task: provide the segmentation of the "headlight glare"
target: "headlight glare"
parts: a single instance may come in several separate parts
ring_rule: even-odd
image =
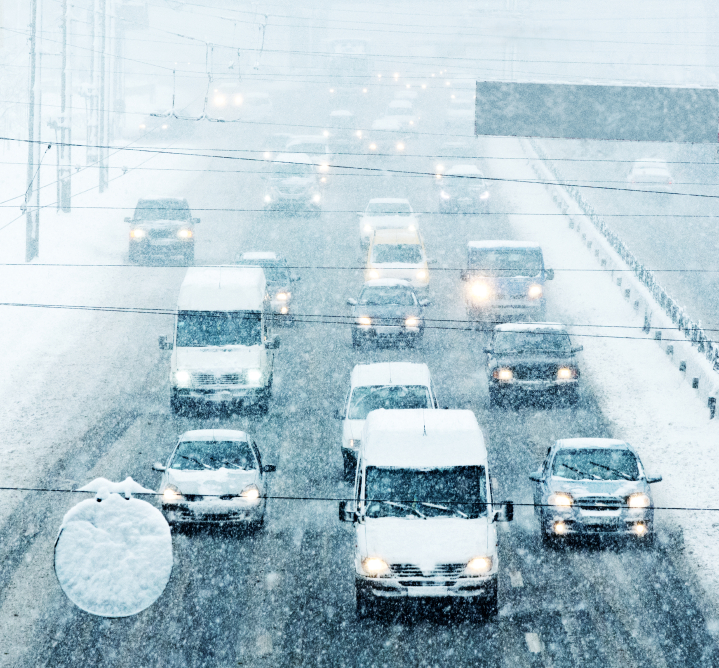
[[[257,486],[253,484],[249,486],[242,491],[240,495],[243,499],[250,501],[254,501],[258,500],[260,496],[260,492]]]
[[[469,561],[466,568],[469,573],[476,574],[485,574],[492,570],[492,558],[487,556],[482,556],[480,557],[475,557]]]
[[[405,326],[408,327],[417,327],[419,324],[419,320],[415,317],[407,317],[405,321]]]
[[[647,494],[643,493],[638,493],[630,496],[627,501],[629,508],[648,508],[651,504],[650,498]]]
[[[388,564],[383,559],[376,557],[369,557],[364,559],[362,563],[363,570],[370,576],[377,576],[388,572],[389,568]]]
[[[538,284],[532,284],[528,290],[528,294],[529,298],[533,299],[537,299],[541,297],[543,292],[542,286]]]
[[[178,488],[173,485],[168,485],[164,490],[162,498],[164,502],[176,502],[181,501],[183,497]]]
[[[144,230],[140,229],[134,229],[130,231],[130,237],[133,238],[144,238],[147,234],[148,233]]]
[[[364,231],[368,233],[371,233],[373,230],[372,226],[368,225],[365,225],[364,227]]]
[[[440,196],[443,200],[447,200],[451,198],[451,196],[444,190],[440,192]]]
[[[262,373],[260,369],[249,369],[247,372],[248,381],[252,382],[256,382],[260,380]]]
[[[557,492],[550,495],[547,502],[551,505],[559,507],[571,507],[573,503],[573,499],[569,494],[561,492]]]
[[[276,299],[280,301],[287,301],[290,296],[290,293],[286,292],[280,292],[276,294]]]
[[[373,323],[370,317],[363,316],[365,317],[359,317],[358,319],[358,323],[363,326],[369,326]]]
[[[187,239],[192,238],[193,234],[193,231],[189,229],[182,229],[177,232],[177,236],[180,238]]]
[[[480,300],[485,300],[489,298],[490,294],[490,288],[486,283],[482,282],[478,282],[473,284],[471,290],[474,297]]]
[[[576,369],[569,367],[560,367],[557,372],[557,378],[561,380],[566,380],[575,378],[577,374]]]
[[[498,380],[505,381],[511,381],[513,378],[513,373],[512,369],[508,368],[497,368],[493,373],[493,377]]]
[[[352,449],[359,449],[361,441],[360,439],[349,439],[348,443],[348,447]]]
[[[183,370],[179,370],[175,372],[175,379],[177,387],[189,387],[191,380],[191,374],[187,371]]]

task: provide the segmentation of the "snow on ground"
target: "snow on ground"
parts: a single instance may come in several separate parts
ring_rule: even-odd
[[[105,617],[123,617],[137,614],[154,603],[163,592],[169,580],[173,563],[171,531],[161,512],[145,501],[131,498],[126,499],[117,494],[110,494],[101,499],[102,493],[97,498],[80,502],[65,515],[55,548],[55,571],[61,587],[70,600],[86,612]]]
[[[663,482],[653,485],[654,505],[668,507],[719,508],[719,420],[709,420],[708,409],[668,360],[659,346],[640,331],[644,320],[634,310],[608,275],[601,272],[568,272],[561,269],[597,269],[598,265],[575,233],[570,231],[565,216],[524,216],[520,213],[557,213],[557,208],[544,186],[500,184],[508,210],[517,213],[508,217],[517,237],[542,244],[546,266],[556,270],[556,279],[547,285],[548,319],[576,324],[570,329],[577,343],[583,345],[583,378],[590,386],[604,415],[612,424],[615,437],[625,439],[636,448],[649,474],[663,475]],[[687,559],[696,567],[698,578],[715,607],[719,602],[719,574],[717,552],[719,545],[719,513],[708,511],[656,511],[655,522],[659,533],[681,526]],[[501,161],[490,165],[490,176],[535,180],[529,163]],[[518,140],[488,139],[485,147],[488,155],[525,156]],[[590,325],[623,325],[617,329],[580,327]],[[641,339],[599,338],[595,335],[637,337]]]

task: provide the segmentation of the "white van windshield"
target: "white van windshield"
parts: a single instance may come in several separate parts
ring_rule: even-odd
[[[424,470],[395,468],[385,468],[368,466],[366,470],[365,497],[367,502],[365,515],[371,518],[394,517],[454,517],[477,518],[487,513],[486,480],[484,466],[465,466]]]
[[[373,247],[372,256],[372,262],[380,264],[387,263],[414,264],[420,264],[423,260],[422,251],[420,245],[416,244],[378,244]]]
[[[178,314],[177,333],[177,347],[200,347],[237,345],[248,346],[261,345],[261,314],[257,312],[242,311],[238,312],[208,311],[183,311]]]
[[[348,415],[348,419],[365,419],[370,411],[380,409],[409,409],[432,408],[428,388],[422,385],[406,386],[392,385],[394,386],[364,386],[356,387],[352,394]]]

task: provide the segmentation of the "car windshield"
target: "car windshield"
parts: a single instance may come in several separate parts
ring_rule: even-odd
[[[620,480],[637,481],[639,477],[639,467],[636,457],[630,450],[615,448],[583,449],[561,449],[555,456],[552,468],[552,476],[574,480]]]
[[[486,477],[483,466],[462,466],[446,468],[420,469],[391,468],[368,466],[366,472],[365,496],[367,500],[365,515],[371,518],[394,517],[412,517],[416,519],[424,517],[452,517],[475,518],[487,513]]]
[[[567,353],[572,349],[568,334],[561,332],[551,332],[538,330],[536,331],[509,332],[499,331],[495,333],[493,341],[493,350],[498,353],[507,352],[547,351]]]
[[[428,387],[421,385],[391,385],[387,386],[364,386],[356,387],[352,393],[348,414],[348,419],[365,419],[371,410],[384,409],[408,409],[431,408],[431,401]]]
[[[180,442],[170,464],[170,469],[189,470],[216,470],[222,468],[232,469],[251,470],[258,468],[251,446],[247,441],[210,441],[193,440]]]
[[[148,221],[163,220],[189,221],[191,217],[188,203],[180,200],[166,199],[158,199],[156,200],[139,200],[134,213],[134,219]]]
[[[203,347],[237,345],[248,346],[261,345],[261,316],[260,312],[244,311],[233,312],[215,311],[182,311],[178,313],[177,330],[177,347]]]
[[[263,268],[266,280],[269,283],[277,283],[286,284],[290,282],[289,277],[289,272],[286,266],[271,261],[253,260],[248,260],[244,259],[240,262],[244,265],[258,266]]]
[[[359,303],[365,305],[397,305],[410,306],[415,305],[414,293],[409,289],[405,287],[383,287],[367,287],[363,289],[359,299]]]
[[[272,175],[276,178],[284,178],[292,176],[309,176],[314,174],[315,166],[304,163],[291,163],[273,163],[272,168]]]
[[[418,264],[424,261],[420,244],[377,244],[373,246],[371,261],[379,264],[388,263],[411,264]]]
[[[468,256],[468,269],[477,275],[499,277],[534,277],[541,273],[543,267],[542,254],[539,249],[530,248],[528,249],[470,249]]]
[[[400,216],[407,217],[411,215],[411,208],[409,204],[400,202],[396,203],[378,202],[370,202],[366,209],[366,215],[371,216]]]

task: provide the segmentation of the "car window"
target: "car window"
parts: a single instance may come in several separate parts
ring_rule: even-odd
[[[530,277],[537,276],[543,270],[542,252],[538,249],[490,249],[470,248],[468,254],[468,269],[477,275],[483,276],[506,277],[517,277],[521,276]]]
[[[212,311],[180,311],[178,315],[176,341],[177,347],[199,347],[237,345],[250,346],[261,345],[261,313],[246,311],[236,312]]]
[[[172,458],[169,468],[173,469],[198,471],[205,470],[216,470],[221,468],[249,470],[257,469],[258,465],[250,445],[247,441],[215,441],[194,440],[180,442]]]
[[[373,263],[389,263],[412,264],[420,264],[423,260],[421,248],[418,244],[377,244],[373,246],[371,258]]]
[[[496,353],[511,352],[553,352],[568,353],[572,350],[569,336],[562,332],[550,332],[538,330],[521,332],[503,331],[495,332],[493,340],[493,348]]]
[[[364,288],[360,294],[359,303],[365,305],[396,305],[411,306],[416,304],[415,297],[413,291],[405,287],[387,286],[373,286]]]
[[[626,480],[635,481],[639,479],[639,468],[636,456],[628,449],[605,448],[597,449],[581,448],[583,449],[562,449],[556,453],[552,467],[552,476],[575,480]]]
[[[431,408],[431,399],[427,387],[422,385],[392,385],[388,386],[364,386],[356,387],[352,393],[348,414],[348,419],[365,419],[371,410],[382,409],[408,409]]]
[[[158,199],[156,200],[139,200],[134,213],[134,219],[147,221],[164,220],[189,221],[191,217],[188,203],[181,200],[165,199]]]
[[[395,203],[377,202],[370,202],[366,209],[366,214],[369,216],[402,216],[406,217],[411,215],[411,206],[407,203],[399,202]]]

